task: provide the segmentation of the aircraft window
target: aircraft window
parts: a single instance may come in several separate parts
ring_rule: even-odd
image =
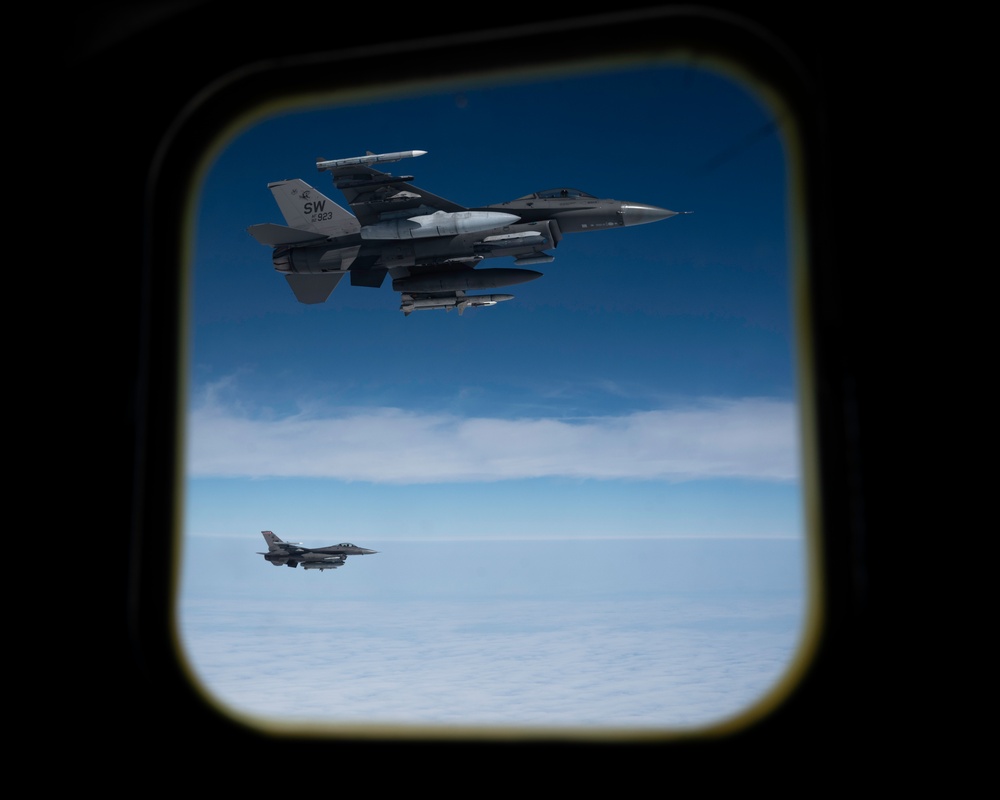
[[[222,706],[244,714],[306,723],[483,724],[659,730],[708,725],[756,710],[786,673],[798,667],[809,606],[804,457],[799,420],[798,364],[805,361],[792,307],[798,261],[787,213],[794,208],[784,105],[769,106],[726,77],[686,64],[618,71],[595,82],[588,74],[467,92],[457,105],[452,91],[266,115],[226,143],[205,171],[191,246],[185,457],[183,590],[178,599],[178,639],[193,673]],[[430,207],[447,195],[446,209],[501,201],[528,187],[565,179],[591,186],[598,196],[560,185],[520,197],[521,203],[569,197],[573,231],[545,243],[557,266],[535,280],[517,265],[533,263],[540,225],[490,239],[492,269],[465,270],[490,282],[518,274],[526,281],[463,312],[446,304],[406,317],[393,284],[322,283],[327,260],[308,260],[283,221],[353,236],[367,196],[341,192],[301,143],[302,129],[384,129],[400,118],[414,120],[405,147],[441,141],[429,154],[399,151]],[[257,555],[260,528],[272,525],[287,537],[322,544],[329,530],[349,532],[385,555],[328,571],[277,568]],[[359,668],[345,662],[360,691],[321,691],[294,705],[267,689],[263,676],[279,672],[296,684],[338,686],[325,669],[348,653],[363,659]],[[450,257],[448,235],[381,241],[388,258]],[[554,103],[564,112],[534,120],[533,137],[509,137],[488,123]],[[332,592],[349,604],[376,598],[363,626],[322,612]],[[261,240],[282,244],[310,302],[300,303]],[[325,330],[333,320],[357,332],[340,358],[331,359]],[[623,228],[595,198],[627,197],[635,224]],[[625,129],[642,169],[621,168],[621,155],[606,148]],[[564,119],[585,112],[587,116],[568,146]],[[298,597],[294,630],[288,630],[287,596]],[[312,631],[333,631],[320,658]],[[422,624],[412,629],[397,622],[418,607]],[[486,671],[494,677],[485,688],[462,683]],[[253,625],[232,625],[233,615],[253,611]],[[349,160],[363,154],[331,148],[325,155]],[[353,255],[332,260],[360,275]],[[499,148],[512,170],[492,169]],[[414,188],[403,178],[376,185]],[[442,107],[453,125],[438,130]]]

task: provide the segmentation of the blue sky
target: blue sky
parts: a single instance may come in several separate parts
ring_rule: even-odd
[[[240,132],[207,164],[193,237],[188,386],[188,437],[181,630],[203,680],[252,705],[263,701],[254,684],[232,679],[247,667],[214,657],[222,628],[238,639],[248,628],[223,624],[236,597],[246,609],[280,594],[307,622],[332,600],[385,621],[386,628],[330,632],[322,641],[363,649],[392,641],[393,603],[483,602],[490,618],[496,598],[560,608],[573,596],[573,619],[586,619],[589,602],[580,602],[581,574],[596,596],[623,598],[638,580],[634,572],[609,567],[621,557],[644,568],[645,594],[634,614],[660,613],[687,592],[712,598],[731,629],[742,590],[761,608],[781,608],[768,652],[742,654],[757,691],[774,681],[796,649],[803,612],[803,517],[789,261],[786,156],[769,108],[733,79],[688,67],[645,69],[481,87],[458,85],[412,97],[280,114]],[[459,204],[479,207],[557,186],[694,213],[634,228],[566,235],[537,281],[509,288],[515,300],[463,314],[428,311],[403,317],[393,290],[340,285],[325,305],[301,306],[271,264],[270,252],[245,233],[249,224],[283,221],[266,183],[298,176],[343,205],[343,199],[314,160],[413,149],[429,154],[385,168]],[[519,718],[493,696],[465,720],[430,701],[392,713],[386,695],[368,687],[372,704],[330,711],[333,718],[477,722],[600,724],[603,712],[591,699]],[[264,528],[313,546],[348,540],[381,551],[328,573],[273,568],[256,555]],[[699,718],[650,675],[635,685],[636,709],[608,711],[619,723],[669,727]],[[400,674],[440,673],[440,664],[415,656],[399,663]],[[642,638],[678,650],[675,636],[644,624]],[[726,659],[739,661],[742,635],[725,641]],[[767,579],[747,580],[748,564],[765,564]],[[699,712],[712,720],[733,711],[723,703]],[[393,674],[376,670],[371,686],[392,686]],[[698,675],[697,648],[692,648],[684,674]],[[465,629],[434,627],[436,642]],[[643,696],[661,698],[644,716]],[[299,678],[310,681],[309,667],[294,666]]]

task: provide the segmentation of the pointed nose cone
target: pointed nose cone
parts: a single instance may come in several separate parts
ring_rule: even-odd
[[[636,203],[622,203],[621,210],[623,217],[625,226],[629,226],[653,222],[668,218],[678,214],[678,212],[646,204]]]
[[[379,552],[371,549],[362,548],[358,548],[361,552],[361,554],[375,554]]]

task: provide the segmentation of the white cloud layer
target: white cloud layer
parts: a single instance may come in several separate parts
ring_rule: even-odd
[[[482,418],[406,411],[395,408],[359,409],[333,417],[306,412],[280,418],[254,418],[211,400],[191,411],[188,421],[188,472],[190,477],[305,477],[401,484],[492,481],[552,477],[591,479],[671,480],[734,478],[786,481],[798,477],[798,443],[795,405],[789,401],[752,398],[731,400],[703,399],[686,407],[571,420],[548,418]]]
[[[507,600],[502,603],[406,602],[354,601],[337,597],[336,604],[284,601],[277,615],[274,602],[241,598],[238,602],[186,605],[181,635],[197,679],[223,707],[272,721],[307,720],[354,724],[495,725],[641,729],[709,726],[748,709],[779,681],[794,656],[800,620],[796,598],[689,598],[670,596],[645,599],[616,598],[612,614],[606,600]],[[274,677],[295,691],[274,691]]]

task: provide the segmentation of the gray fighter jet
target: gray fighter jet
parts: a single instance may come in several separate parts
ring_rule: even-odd
[[[401,293],[401,311],[408,316],[413,310],[457,308],[460,315],[466,307],[491,306],[513,298],[511,294],[494,293],[471,295],[467,291],[499,289],[539,278],[541,273],[527,268],[554,260],[547,250],[556,247],[564,234],[635,225],[664,219],[680,213],[650,205],[599,198],[576,189],[562,188],[538,192],[504,203],[476,208],[466,208],[412,185],[413,176],[392,176],[370,166],[424,155],[427,151],[408,151],[317,161],[318,171],[330,171],[334,185],[344,194],[353,215],[299,178],[267,184],[288,224],[284,226],[271,223],[253,225],[247,231],[259,242],[273,248],[273,266],[284,275],[299,302],[311,304],[325,302],[342,278],[349,273],[352,285],[379,288],[389,273],[394,290]],[[515,267],[476,269],[481,260],[499,257],[513,257]]]
[[[373,554],[379,551],[362,548],[350,543],[346,543],[320,548],[304,548],[301,543],[285,542],[269,530],[261,532],[269,548],[268,552],[259,554],[264,556],[265,560],[276,566],[284,565],[294,568],[301,564],[305,570],[316,569],[321,570],[337,568],[344,565],[347,556]]]

